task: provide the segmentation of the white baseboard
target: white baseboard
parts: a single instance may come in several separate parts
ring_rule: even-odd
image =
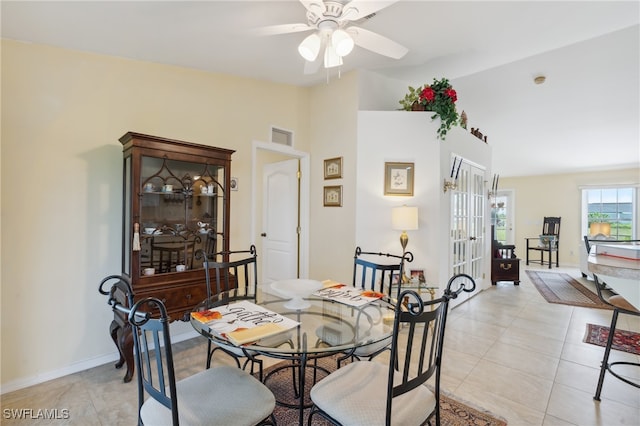
[[[43,383],[52,380],[109,363],[116,363],[119,359],[119,353],[115,350],[114,352],[96,357],[76,362],[64,367],[54,370],[26,378],[11,381],[2,385],[0,389],[0,395]],[[196,337],[201,335],[192,329],[188,330],[189,329],[181,330],[180,329],[171,335],[172,343],[176,343]],[[123,375],[125,370],[123,366]]]

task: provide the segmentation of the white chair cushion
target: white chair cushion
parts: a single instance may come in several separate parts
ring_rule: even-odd
[[[312,387],[310,394],[312,401],[325,412],[345,426],[380,425],[385,425],[386,400],[388,375],[388,365],[372,361],[361,361],[349,364],[335,371]],[[421,385],[409,392],[394,398],[392,406],[392,425],[420,425],[436,407],[435,394],[425,386]]]
[[[177,391],[179,421],[181,426],[193,425],[198,426],[210,425],[231,426],[252,426],[269,416],[275,408],[275,397],[269,389],[256,379],[244,371],[234,367],[224,366],[208,369],[180,381],[176,383]],[[141,416],[145,425],[153,426],[172,425],[171,411],[152,398],[148,398],[141,408]]]

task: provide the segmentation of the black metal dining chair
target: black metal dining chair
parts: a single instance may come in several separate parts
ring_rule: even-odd
[[[214,253],[207,253],[203,250],[197,250],[195,259],[202,260],[205,271],[205,279],[207,290],[207,301],[212,302],[217,301],[217,296],[235,288],[232,297],[225,293],[225,300],[229,302],[242,299],[255,302],[256,298],[258,281],[257,274],[257,251],[255,245],[251,245],[249,250],[226,251]],[[246,369],[248,365],[252,374],[257,365],[260,381],[263,377],[263,362],[258,356],[257,352],[221,342],[214,342],[209,338],[207,346],[207,354],[206,369],[210,368],[215,351],[221,351],[234,359],[238,368]],[[289,333],[265,338],[263,342],[269,340],[274,347],[284,344],[292,345]],[[227,259],[220,261],[215,261],[215,259]]]
[[[244,298],[255,301],[257,289],[257,253],[255,245],[251,245],[249,250],[218,252],[220,253],[208,253],[201,249],[196,252],[196,260],[202,260],[205,273],[205,279],[207,294],[207,301],[213,302],[215,296],[220,294],[224,291],[230,290],[235,288],[239,289],[236,298]],[[255,353],[230,345],[225,345],[212,342],[209,338],[207,348],[207,354],[206,369],[210,368],[213,356],[216,351],[220,350],[233,358],[239,368],[246,368],[247,364],[251,364],[251,373],[255,372],[253,366],[258,365],[259,376],[262,380],[262,361],[254,357]],[[218,257],[228,261],[215,261]],[[239,362],[244,358],[244,363]]]
[[[462,292],[472,292],[476,287],[472,277],[461,273],[451,278],[441,298],[426,302],[414,290],[404,290],[397,300],[390,359],[388,365],[373,361],[363,361],[351,363],[335,371],[312,387],[310,394],[313,405],[307,423],[311,426],[313,416],[318,414],[337,425],[359,425],[424,424],[434,419],[436,425],[440,425],[440,378],[445,328],[449,301]],[[432,378],[431,387],[425,383]]]
[[[126,313],[128,309],[128,318],[134,329],[134,341],[136,364],[138,371],[138,425],[238,425],[275,424],[273,413],[275,406],[275,397],[267,387],[248,373],[235,367],[221,366],[205,370],[178,381],[176,380],[169,325],[169,318],[164,304],[158,299],[150,297],[136,302],[130,309],[121,307]],[[148,397],[145,401],[145,393]]]
[[[621,366],[625,366],[640,367],[640,363],[627,361],[620,361],[610,362],[609,359],[612,347],[619,314],[625,314],[640,317],[640,311],[630,303],[623,297],[617,294],[613,294],[609,296],[605,294],[604,286],[600,283],[597,275],[593,274],[594,281],[598,296],[602,302],[612,307],[613,309],[612,319],[609,328],[609,333],[600,369],[600,373],[594,399],[600,401],[600,398],[605,377],[607,372],[616,378],[636,388],[640,388],[640,382],[634,381],[628,375],[624,375],[615,369]]]
[[[354,257],[352,285],[363,290],[371,290],[386,294],[389,299],[397,300],[402,288],[402,281],[405,269],[405,264],[414,261],[412,252],[406,252],[402,255],[378,252],[364,252],[360,247],[356,247]],[[365,359],[370,360],[376,356],[390,349],[391,339],[390,337],[379,342],[372,344],[355,348],[337,359],[338,369],[347,358],[352,361]],[[381,317],[376,315],[375,309],[368,309],[366,307],[359,311],[359,322],[364,324],[383,321]]]

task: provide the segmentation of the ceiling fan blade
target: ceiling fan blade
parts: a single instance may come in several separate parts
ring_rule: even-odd
[[[315,28],[308,25],[304,23],[293,23],[291,24],[284,24],[268,26],[256,28],[251,31],[252,34],[260,36],[266,36],[283,34],[303,32],[305,31],[314,30]]]
[[[399,0],[382,0],[378,1],[366,0],[352,0],[344,6],[341,19],[347,19],[353,21],[369,15],[385,8],[397,2]]]
[[[325,12],[326,8],[325,3],[321,0],[300,0],[300,1],[307,10],[313,13],[318,16],[320,16]]]
[[[371,51],[375,53],[390,57],[394,59],[400,59],[408,52],[407,48],[385,37],[371,31],[358,27],[350,26],[346,31],[353,37],[355,44],[363,48]]]

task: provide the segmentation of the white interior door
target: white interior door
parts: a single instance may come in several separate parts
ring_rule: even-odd
[[[261,233],[262,240],[262,282],[267,283],[283,279],[295,278],[299,277],[298,259],[299,241],[298,237],[299,233],[299,159],[293,159],[273,163],[265,164],[263,168],[263,218],[262,223],[263,229]]]

